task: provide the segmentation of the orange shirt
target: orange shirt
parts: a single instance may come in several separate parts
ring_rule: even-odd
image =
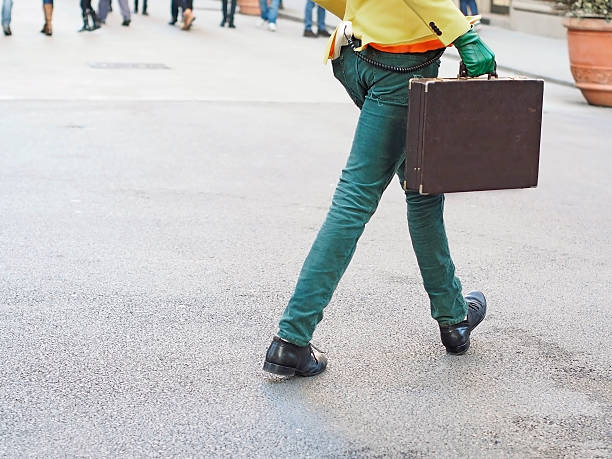
[[[433,39],[417,43],[409,44],[387,45],[383,45],[374,43],[370,43],[367,45],[377,50],[390,53],[422,53],[437,49],[444,48],[445,46],[439,39]]]

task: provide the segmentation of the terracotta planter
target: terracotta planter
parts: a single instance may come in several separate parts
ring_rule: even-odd
[[[612,107],[612,22],[607,22],[603,19],[591,19],[567,18],[563,24],[568,30],[568,44],[571,70],[577,87],[581,90],[584,96],[590,104]]]
[[[249,15],[254,15],[259,16],[260,14],[259,0],[238,0],[239,13]]]

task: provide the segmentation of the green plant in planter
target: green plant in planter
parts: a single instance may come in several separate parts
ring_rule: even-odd
[[[612,20],[612,0],[558,0],[557,4],[557,8],[565,12],[569,16],[583,18],[602,18],[609,22]]]

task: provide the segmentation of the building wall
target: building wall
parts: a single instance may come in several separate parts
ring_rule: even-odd
[[[546,0],[512,0],[510,19],[511,29],[550,37],[561,38],[565,37],[566,32],[562,24],[563,17],[558,11],[554,9],[554,2]]]

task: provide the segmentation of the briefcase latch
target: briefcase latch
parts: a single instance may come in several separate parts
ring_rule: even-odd
[[[403,181],[402,186],[405,192],[406,191],[411,191],[408,187],[407,180]],[[431,193],[427,193],[423,192],[423,184],[420,184],[419,187],[419,194],[424,195],[428,195]]]

